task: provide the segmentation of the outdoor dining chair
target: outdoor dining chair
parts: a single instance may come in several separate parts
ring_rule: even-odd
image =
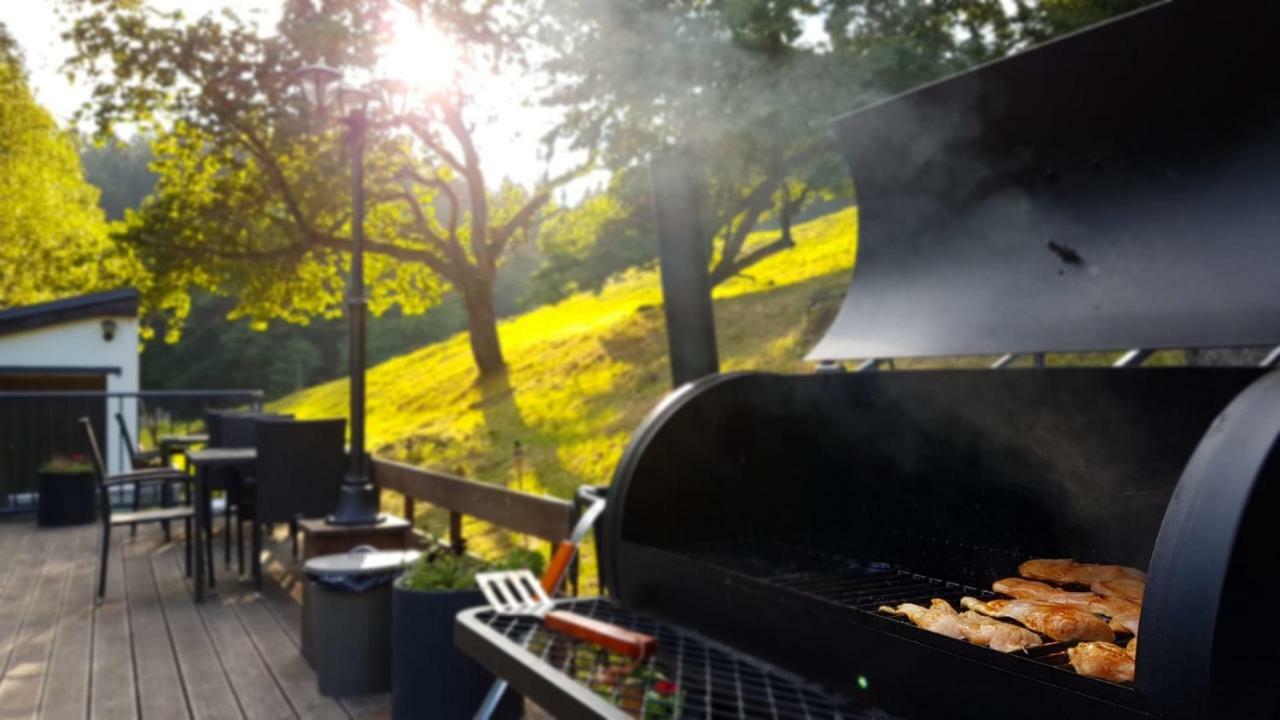
[[[163,460],[158,450],[142,450],[134,443],[127,424],[123,414],[117,411],[115,417],[120,433],[129,455],[132,469],[137,470],[163,466]]]
[[[292,415],[269,413],[253,411],[210,411],[205,415],[210,436],[209,447],[257,447],[256,425],[259,420],[268,419],[287,420],[292,419]],[[254,477],[237,475],[223,479],[227,493],[227,500],[224,509],[224,563],[230,566],[232,534],[234,528],[239,573],[245,572],[243,524],[254,515],[251,506],[255,494],[246,490],[246,485],[256,482]]]
[[[252,524],[252,570],[256,582],[260,582],[260,555],[263,543],[263,528],[288,522],[295,559],[298,554],[298,519],[321,517],[336,508],[347,464],[345,442],[346,423],[345,419],[305,420],[262,419],[256,422],[256,439],[258,452],[255,469],[256,481],[256,500],[247,510],[251,515],[247,518]]]
[[[110,555],[111,529],[117,526],[181,520],[185,523],[185,549],[186,573],[190,577],[192,558],[192,523],[194,508],[189,505],[183,505],[115,513],[110,502],[110,488],[133,485],[135,496],[141,486],[177,482],[189,483],[191,478],[181,471],[171,468],[155,468],[114,475],[108,474],[99,443],[89,418],[83,416],[79,421],[83,428],[90,448],[98,489],[98,497],[100,505],[100,519],[103,531],[100,547],[99,578],[95,603],[101,605],[106,589],[107,567]],[[189,486],[186,497],[193,497]]]
[[[130,459],[130,466],[133,471],[165,467],[164,461],[158,450],[143,451],[134,442],[123,414],[117,411],[115,418],[122,439]],[[172,505],[172,483],[157,483],[149,486],[156,491],[154,501],[164,505]],[[139,511],[143,504],[142,487],[133,489],[133,511]],[[167,521],[162,524],[166,541],[170,539],[170,527]],[[131,525],[131,535],[136,535],[136,525]]]

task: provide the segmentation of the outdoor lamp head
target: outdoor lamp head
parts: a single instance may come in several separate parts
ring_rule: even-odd
[[[108,318],[101,321],[101,328],[104,341],[111,342],[114,338],[117,328],[116,320]]]
[[[294,83],[300,86],[304,96],[311,106],[322,113],[333,103],[336,87],[342,76],[338,70],[322,65],[308,65],[294,72],[293,79]]]

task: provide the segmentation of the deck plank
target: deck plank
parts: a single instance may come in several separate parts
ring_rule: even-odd
[[[234,606],[257,601],[248,587],[228,588],[224,582],[223,596],[211,598],[200,606],[199,611],[210,633],[246,717],[251,719],[296,717],[295,713],[235,612]],[[174,562],[181,562],[175,555]]]
[[[0,599],[0,678],[5,676],[9,661],[16,644],[35,585],[35,581],[44,557],[44,546],[33,538],[37,535],[34,531],[25,537],[17,550],[8,557],[13,558]]]
[[[165,611],[173,646],[177,654],[182,680],[185,687],[192,716],[198,720],[220,718],[243,718],[243,712],[229,682],[214,644],[192,598],[191,592],[178,564],[170,557],[161,555],[152,564]],[[177,552],[171,548],[167,552],[177,556]],[[216,601],[216,597],[209,597],[206,602]]]
[[[113,532],[107,576],[107,586],[103,602],[94,613],[90,676],[90,715],[95,718],[125,719],[138,717],[137,696],[133,660],[133,652],[124,581],[124,558],[122,547],[128,537],[128,528],[116,528]],[[99,551],[95,543],[95,553]]]
[[[10,654],[8,666],[0,680],[0,718],[30,718],[36,715],[51,653],[57,624],[57,616],[72,563],[69,558],[73,537],[70,532],[54,530],[42,533],[43,561],[36,577],[24,619]]]
[[[73,546],[74,560],[64,597],[59,608],[59,617],[40,710],[40,717],[55,720],[67,718],[84,718],[88,714],[89,682],[94,614],[93,598],[97,525],[75,528]]]
[[[140,533],[136,540],[126,542],[123,550],[125,558],[125,584],[132,635],[138,699],[143,718],[190,718],[188,703],[178,668],[178,661],[169,633],[168,625],[151,562],[152,556],[164,551],[165,546],[155,541],[164,539],[157,533]]]
[[[389,695],[337,700],[319,695],[315,674],[300,654],[300,569],[292,560],[288,542],[269,543],[264,593],[256,598],[246,584],[221,583],[223,593],[198,606],[192,602],[190,583],[183,576],[181,543],[165,544],[158,526],[142,526],[134,540],[125,528],[114,531],[106,601],[95,608],[100,525],[42,531],[29,521],[0,522],[0,594],[0,667],[12,665],[15,673],[0,672],[0,718],[190,718],[289,717],[373,720],[390,716]]]
[[[271,607],[276,597],[287,593],[275,582],[279,572],[279,557],[288,557],[288,548],[273,544],[268,547],[272,554],[271,558],[263,563],[264,579],[264,591],[261,601],[234,605],[234,610],[296,712],[303,718],[329,718],[344,720],[350,717],[338,701],[320,695],[314,671],[301,655],[298,638],[300,625],[296,622],[282,622]],[[300,620],[300,611],[295,618]]]

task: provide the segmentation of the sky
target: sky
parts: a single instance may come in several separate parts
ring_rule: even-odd
[[[71,47],[59,37],[64,28],[57,15],[58,0],[0,0],[0,19],[22,48],[36,99],[65,124],[89,97],[91,88],[85,83],[71,84],[60,69],[71,53]],[[498,80],[485,83],[479,95],[482,104],[499,110],[476,116],[499,118],[478,127],[477,138],[485,164],[485,172],[494,181],[505,176],[525,184],[535,183],[545,170],[537,155],[537,137],[550,128],[554,118],[546,109],[520,106],[510,92],[511,84]],[[272,28],[279,18],[283,0],[145,0],[148,5],[162,11],[181,9],[191,19],[230,5],[243,17],[253,18],[265,28]],[[424,47],[423,61],[438,60],[439,51],[415,38],[407,45]],[[413,66],[412,51],[401,50],[393,56],[393,66]],[[569,190],[570,197],[579,195],[588,187],[581,183]],[[484,151],[494,147],[503,148],[501,152]]]

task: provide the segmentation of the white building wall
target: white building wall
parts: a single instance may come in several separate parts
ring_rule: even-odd
[[[110,318],[117,322],[113,340],[104,340],[102,322],[106,317],[80,319],[49,327],[0,336],[0,366],[42,368],[93,368],[102,367],[119,368],[119,372],[106,374],[108,392],[139,392],[139,346],[138,323],[135,317],[122,316]],[[133,438],[137,441],[137,400],[112,398],[108,402],[105,426],[107,430],[106,447],[108,470],[112,473],[128,471],[128,463],[114,413],[123,412]]]

